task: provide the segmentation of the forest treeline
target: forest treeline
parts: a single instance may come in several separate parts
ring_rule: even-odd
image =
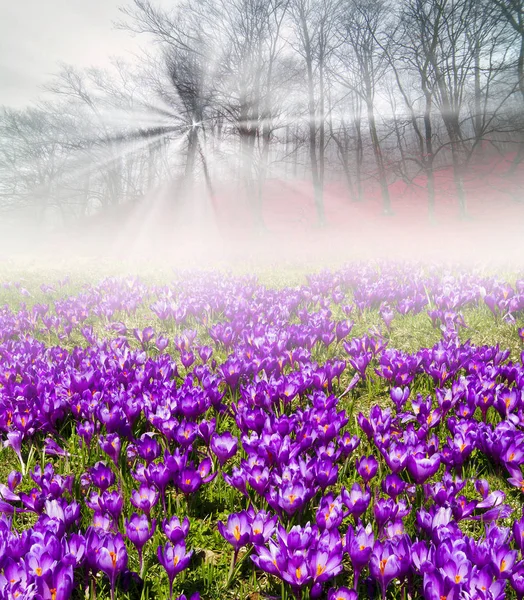
[[[365,201],[365,190],[371,181],[379,188],[385,214],[391,211],[389,184],[399,179],[409,183],[423,175],[430,217],[435,207],[435,171],[445,167],[452,169],[458,213],[468,213],[463,179],[469,167],[490,152],[514,156],[506,174],[510,177],[524,157],[524,0],[189,0],[173,3],[173,9],[159,8],[152,0],[135,0],[123,7],[121,20],[116,26],[142,37],[145,52],[132,62],[114,59],[110,69],[80,69],[62,64],[40,100],[23,109],[3,108],[0,113],[0,205],[3,211],[28,214],[39,223],[58,218],[68,221],[125,202],[147,201],[147,192],[167,180],[179,182],[186,192],[198,181],[212,197],[223,182],[235,182],[257,223],[262,220],[263,184],[270,179],[311,180],[319,225],[325,221],[323,192],[326,182],[337,178],[345,181],[348,203]]]

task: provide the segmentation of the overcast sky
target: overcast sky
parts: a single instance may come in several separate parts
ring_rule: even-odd
[[[0,0],[0,105],[22,107],[41,94],[40,88],[58,68],[57,62],[65,62],[79,66],[107,65],[109,55],[121,55],[132,60],[132,53],[138,51],[139,45],[147,41],[142,38],[132,38],[129,33],[113,29],[112,22],[120,18],[118,7],[126,4],[126,0]]]

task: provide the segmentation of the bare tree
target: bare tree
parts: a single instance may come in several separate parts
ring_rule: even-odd
[[[342,67],[338,77],[339,81],[359,96],[366,109],[367,120],[373,153],[376,163],[378,180],[382,194],[383,208],[385,214],[391,214],[391,204],[389,192],[387,174],[376,119],[375,103],[380,81],[387,69],[387,61],[382,44],[377,41],[383,37],[389,20],[390,10],[385,0],[351,0],[346,7],[342,23],[342,33],[344,42],[340,47],[338,54],[339,60]]]

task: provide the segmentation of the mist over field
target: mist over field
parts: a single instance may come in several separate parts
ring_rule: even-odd
[[[46,11],[26,0],[11,6],[2,26],[5,52],[0,65],[0,246],[1,255],[110,257],[208,264],[246,258],[272,262],[376,256],[515,262],[523,255],[521,241],[524,236],[524,35],[521,0],[267,0],[132,1],[104,3],[104,9],[50,2]],[[24,34],[21,22],[32,13],[42,25]]]

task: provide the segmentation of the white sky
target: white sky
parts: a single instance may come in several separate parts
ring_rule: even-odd
[[[118,55],[131,60],[133,52],[138,52],[139,46],[147,41],[142,35],[134,38],[127,32],[114,29],[112,22],[121,18],[118,7],[127,4],[127,0],[0,0],[0,105],[22,107],[41,94],[40,86],[50,79],[51,75],[58,70],[57,62],[65,62],[81,67],[95,65],[104,66],[108,64],[108,57]],[[161,4],[169,6],[169,0],[163,0]]]

